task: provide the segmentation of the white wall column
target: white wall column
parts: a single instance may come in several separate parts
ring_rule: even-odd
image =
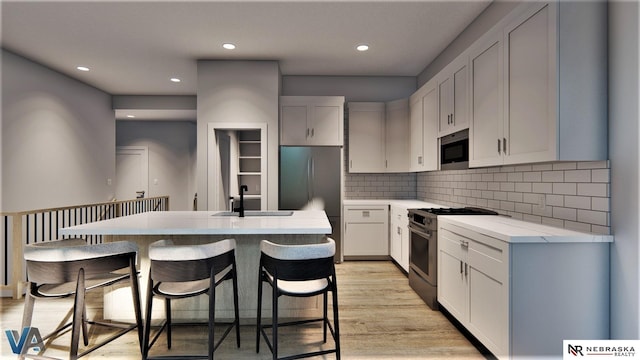
[[[611,211],[612,231],[616,238],[611,248],[611,339],[640,339],[640,146],[640,129],[639,122],[640,110],[639,33],[640,6],[637,2],[617,1],[609,2],[609,156],[611,163]]]

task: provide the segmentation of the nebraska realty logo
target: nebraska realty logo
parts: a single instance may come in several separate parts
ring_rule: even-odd
[[[24,353],[26,353],[29,349],[33,348],[37,353],[42,347],[43,341],[38,328],[32,327],[26,327],[21,331],[23,332],[19,334],[17,330],[5,330],[6,337],[11,349],[14,354],[18,354],[22,353],[24,348]]]
[[[569,359],[594,357],[599,359],[620,358],[640,358],[640,354],[636,350],[640,348],[640,340],[563,340],[564,352],[563,359]]]

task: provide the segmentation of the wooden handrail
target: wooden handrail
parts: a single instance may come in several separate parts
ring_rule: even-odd
[[[3,265],[0,272],[3,276],[0,280],[0,290],[11,290],[13,298],[21,298],[26,278],[24,269],[23,250],[24,245],[33,242],[51,241],[58,237],[58,229],[71,226],[150,211],[169,211],[169,196],[163,196],[147,198],[140,198],[119,201],[115,200],[107,202],[49,208],[12,212],[0,212],[2,222],[0,242],[1,248],[5,249]],[[91,243],[102,243],[102,236],[87,236],[87,241]],[[9,258],[11,262],[9,267]]]

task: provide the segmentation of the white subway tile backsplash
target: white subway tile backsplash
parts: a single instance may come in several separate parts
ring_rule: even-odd
[[[569,182],[584,183],[591,182],[591,170],[568,170],[564,172],[564,181]]]
[[[610,200],[609,198],[599,197],[591,197],[591,208],[592,210],[609,212],[610,210]]]
[[[577,191],[578,195],[590,196],[607,197],[609,196],[608,191],[608,184],[604,183],[586,183],[582,184],[578,184]]]
[[[565,206],[564,202],[565,196],[561,195],[557,195],[549,194],[545,196],[545,198],[546,204],[550,206]],[[536,197],[536,204],[538,200],[537,194]]]
[[[345,191],[347,199],[370,198],[417,198],[423,200],[429,200],[449,206],[475,206],[492,209],[503,214],[528,221],[563,227],[581,231],[589,231],[601,234],[610,234],[609,213],[609,191],[610,173],[608,160],[596,162],[566,162],[508,166],[462,170],[427,172],[415,174],[345,174]],[[539,207],[540,195],[545,195],[545,207]]]
[[[591,209],[591,197],[581,196],[564,196],[564,206],[571,208],[584,209]]]
[[[578,221],[592,224],[604,226],[608,226],[608,212],[604,212],[587,210],[578,210],[577,217]]]
[[[574,162],[559,162],[557,163],[553,163],[553,169],[556,170],[570,170],[575,169],[577,168],[577,164]]]
[[[553,187],[552,183],[533,183],[532,186],[532,191],[535,193],[553,193]]]
[[[536,172],[527,172],[523,173],[523,181],[532,182],[541,182],[542,180],[542,173],[538,171],[534,171]]]
[[[566,220],[575,221],[576,221],[577,217],[577,210],[575,209],[560,207],[554,207],[553,210],[553,218]]]
[[[592,171],[591,169],[592,175],[591,181],[597,183],[609,183],[610,181],[610,173],[609,169],[593,169]]]
[[[577,191],[577,187],[575,183],[553,183],[553,194],[574,195],[576,195]]]
[[[562,171],[545,171],[543,172],[542,173],[542,182],[563,182],[564,180],[564,172]]]

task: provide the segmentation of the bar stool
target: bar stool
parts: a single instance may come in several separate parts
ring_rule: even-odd
[[[294,359],[336,353],[336,358],[340,360],[339,322],[338,317],[338,305],[335,268],[334,264],[335,244],[334,239],[326,238],[323,243],[306,245],[280,245],[265,240],[261,241],[261,254],[259,272],[257,321],[256,352],[259,352],[261,333],[272,353],[274,359]],[[323,343],[327,342],[327,326],[330,331],[335,343],[335,348],[298,354],[286,357],[278,358],[278,327],[304,324],[323,321]],[[278,317],[278,298],[282,295],[297,297],[307,297],[314,296],[323,294],[323,318],[294,321],[280,323]],[[263,281],[272,286],[272,325],[262,325],[261,320],[262,295]],[[333,328],[327,315],[328,292],[332,292],[333,318]],[[271,342],[265,330],[271,326],[273,342]]]
[[[238,302],[238,291],[235,253],[236,243],[234,239],[226,239],[217,242],[200,245],[174,245],[171,240],[160,240],[151,244],[149,248],[150,270],[147,291],[146,319],[143,343],[143,359],[150,359],[149,351],[163,330],[167,329],[167,347],[171,349],[171,300],[197,296],[205,293],[209,295],[208,340],[208,348],[207,355],[172,355],[158,356],[152,358],[171,359],[200,358],[213,359],[214,352],[235,326],[237,347],[240,347],[239,313]],[[233,322],[219,322],[216,324],[224,324],[228,325],[221,338],[214,344],[214,339],[216,287],[227,280],[232,280],[233,288],[235,318]],[[154,295],[165,299],[165,319],[150,343],[150,328],[152,304]]]
[[[138,248],[135,243],[122,241],[92,245],[88,245],[83,239],[65,239],[33,244],[25,246],[24,255],[29,283],[25,301],[22,325],[23,329],[31,326],[35,299],[65,298],[74,295],[74,303],[72,320],[43,337],[41,341],[57,337],[60,332],[71,326],[71,340],[69,358],[74,360],[89,353],[134,329],[138,328],[138,340],[142,345],[142,325],[138,279],[135,262]],[[131,286],[136,323],[132,324],[91,321],[87,320],[85,297],[86,291],[114,284],[128,279]],[[87,324],[106,326],[121,329],[117,333],[79,354],[79,336],[82,331],[85,348],[89,344]],[[26,357],[29,347],[23,346],[20,358]],[[44,342],[39,353],[46,351]]]

